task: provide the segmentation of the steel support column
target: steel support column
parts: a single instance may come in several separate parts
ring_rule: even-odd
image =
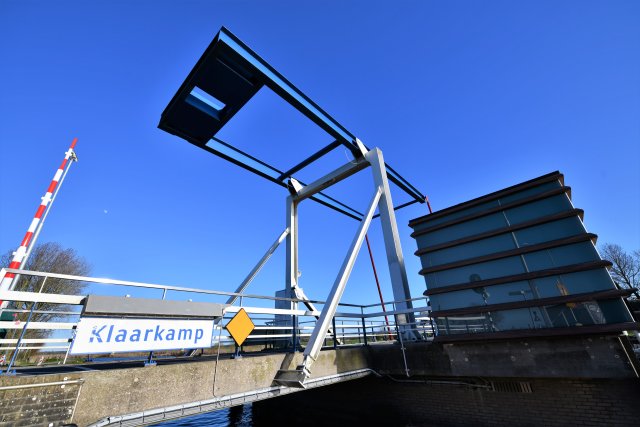
[[[396,309],[401,310],[413,308],[411,301],[411,296],[395,215],[383,155],[379,148],[374,148],[365,155],[366,160],[370,163],[373,175],[374,184],[382,189],[382,194],[379,205],[379,211],[391,281],[395,301],[398,301]],[[415,319],[413,313],[398,315],[400,332],[404,334],[404,339],[420,339],[414,329]]]
[[[285,280],[286,298],[296,298],[295,289],[297,286],[298,278],[298,202],[292,196],[288,196],[286,200],[286,225],[289,232],[286,238],[286,275]],[[297,338],[295,332],[297,326],[296,322],[297,320],[296,316],[291,316],[291,325],[294,329],[292,347],[294,351],[297,347]],[[289,309],[297,310],[298,306],[297,302],[291,301]]]
[[[298,272],[298,217],[297,213],[298,209],[297,202],[289,195],[286,200],[286,225],[289,232],[286,238],[286,275],[285,279],[287,298],[295,298],[293,290],[297,286]],[[297,304],[293,301],[290,309],[297,309]]]

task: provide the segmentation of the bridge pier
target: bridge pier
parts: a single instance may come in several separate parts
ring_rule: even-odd
[[[436,426],[472,426],[506,425],[529,426],[563,426],[570,425],[593,426],[609,425],[636,426],[640,417],[640,381],[636,373],[637,360],[630,358],[625,348],[624,338],[613,335],[451,343],[405,343],[405,353],[410,376],[406,377],[402,351],[398,346],[369,346],[371,366],[378,375],[260,402],[253,405],[253,419],[257,425],[275,425],[281,422],[281,414],[286,413],[288,424],[304,423],[306,427],[343,425]],[[310,413],[324,416],[309,417]]]
[[[604,425],[635,426],[640,418],[640,382],[632,379],[618,379],[512,378],[507,381],[503,378],[486,377],[479,381],[477,377],[462,377],[439,381],[432,378],[417,377],[407,378],[399,375],[392,378],[370,376],[366,378],[253,403],[253,418],[255,425],[281,425],[285,413],[287,424],[309,427],[347,425],[422,426],[438,427],[449,426],[558,426],[576,425],[599,427]]]
[[[223,358],[217,362],[214,358],[159,360],[156,367],[127,367],[117,363],[83,365],[65,373],[36,374],[39,369],[24,369],[15,377],[0,376],[0,427],[73,423],[79,426],[119,424],[138,425],[269,399],[274,401],[255,404],[256,416],[261,417],[261,407],[280,414],[278,407],[287,408],[287,420],[305,419],[308,425],[324,425],[347,422],[353,416],[362,424],[369,416],[379,424],[391,416],[390,425],[487,425],[491,424],[540,425],[600,425],[611,419],[621,425],[632,425],[640,416],[640,381],[637,375],[637,361],[629,357],[623,337],[610,335],[479,342],[441,343],[406,343],[404,352],[396,344],[381,344],[321,351],[305,390],[277,385],[273,382],[279,370],[292,369],[301,363],[303,353],[246,354],[242,359]],[[309,420],[307,415],[315,411],[323,415]],[[325,391],[315,388],[329,385]]]
[[[206,358],[176,361],[158,361],[158,366],[118,368],[118,364],[87,365],[81,371],[77,368],[72,372],[33,376],[21,375],[10,377],[0,377],[0,392],[2,396],[0,427],[20,425],[40,425],[72,423],[82,426],[93,425],[107,425],[125,415],[130,415],[143,423],[143,412],[147,413],[145,421],[166,419],[165,414],[173,417],[231,406],[298,390],[273,385],[273,381],[279,369],[293,369],[301,362],[302,354],[282,354],[248,355],[239,359],[224,359]],[[313,387],[361,377],[370,373],[366,349],[361,347],[328,351],[321,352],[310,380]],[[177,412],[152,410],[191,403]]]

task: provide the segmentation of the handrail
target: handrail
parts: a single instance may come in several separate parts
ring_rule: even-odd
[[[80,281],[108,285],[115,285],[154,289],[171,291],[196,293],[226,296],[234,296],[243,298],[264,299],[278,301],[302,302],[306,301],[316,304],[325,304],[327,301],[317,300],[303,300],[296,298],[275,297],[263,295],[248,294],[197,288],[182,287],[171,285],[165,285],[105,278],[101,278],[35,271],[19,269],[3,268],[4,272],[8,273],[41,277],[47,277],[68,280]],[[340,306],[359,308],[368,308],[380,306],[381,302],[367,305],[347,303],[339,303]],[[387,302],[387,304],[399,303],[427,299],[423,296],[404,300],[400,300]]]
[[[387,302],[384,304],[391,304],[405,302],[411,302],[421,300],[426,300],[426,296],[421,296],[423,297],[418,297],[402,300],[396,300]],[[379,302],[375,303],[366,305],[358,305],[358,307],[367,308],[383,305]]]
[[[183,292],[204,295],[237,296],[241,304],[225,306],[220,324],[213,325],[219,331],[213,339],[228,345],[234,345],[234,340],[224,326],[241,308],[251,314],[256,329],[248,336],[245,344],[250,352],[256,346],[283,351],[292,351],[306,346],[320,311],[300,309],[281,309],[273,307],[246,306],[247,299],[304,302],[297,298],[287,298],[138,282],[17,269],[2,268],[0,272],[0,278],[9,273],[38,277],[87,282],[101,285],[163,290],[163,300],[167,291]],[[75,331],[83,311],[77,309],[85,303],[86,295],[71,295],[35,292],[13,291],[0,291],[0,300],[33,303],[30,309],[6,308],[5,311],[28,314],[30,318],[12,321],[0,321],[0,329],[21,330],[20,338],[0,339],[0,351],[15,350],[7,372],[8,374],[18,352],[30,349],[45,351],[66,349],[65,363],[75,337]],[[397,310],[366,312],[369,308],[380,307],[381,303],[363,305],[357,304],[339,303],[341,307],[354,310],[335,311],[332,331],[325,336],[323,346],[341,346],[366,345],[370,343],[395,341],[398,337],[399,318],[411,312],[422,316],[419,322],[403,323],[427,340],[436,335],[433,324],[425,319],[429,319],[430,307],[426,306]],[[34,329],[64,332],[63,338],[56,332],[56,338],[36,338],[25,336],[25,332]],[[57,304],[73,308],[66,310],[36,310],[39,303]],[[31,316],[36,313],[50,314],[54,316],[53,320],[45,321],[32,320]],[[421,297],[390,302],[394,308],[400,303],[427,299]],[[310,321],[293,322],[279,319],[290,316],[300,319],[311,317]],[[386,315],[395,317],[391,327],[380,319]],[[323,301],[312,301],[316,304],[327,304]]]
[[[0,291],[0,298],[4,301],[20,301],[42,303],[40,302],[69,305],[81,305],[87,295],[75,295],[57,294],[41,293],[18,291]]]

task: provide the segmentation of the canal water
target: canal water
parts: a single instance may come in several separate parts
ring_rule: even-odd
[[[153,425],[157,427],[200,427],[204,426],[211,427],[249,427],[253,426],[252,413],[252,404],[242,405],[226,409],[200,414],[158,424]]]

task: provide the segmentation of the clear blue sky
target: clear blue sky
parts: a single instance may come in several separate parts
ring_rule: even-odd
[[[291,2],[234,1],[40,2],[0,1],[0,138],[1,154],[0,251],[17,247],[54,172],[73,137],[78,137],[78,162],[72,168],[40,238],[74,248],[91,262],[96,276],[226,290],[233,290],[285,226],[285,190],[156,128],[161,112],[220,27],[226,26],[370,147],[379,146],[393,167],[428,195],[437,210],[555,170],[563,172],[576,206],[585,210],[585,225],[604,242],[618,243],[629,250],[640,248],[640,3],[636,1],[519,1],[451,2],[417,1],[386,2],[356,1]],[[226,139],[284,169],[331,140],[270,94],[262,91],[222,133]],[[334,279],[358,223],[309,201],[301,207],[300,283],[311,298],[324,299]],[[407,221],[426,213],[425,205],[415,205],[397,213],[413,296],[425,291]],[[368,256],[362,252],[343,301],[373,303],[377,298]],[[284,287],[284,251],[282,247],[248,291],[269,294]],[[370,195],[370,177],[364,174],[334,192],[362,210]],[[376,222],[370,235],[387,299],[392,299],[381,236]],[[337,166],[348,159],[340,149],[322,167]],[[406,199],[396,190],[396,204]]]

